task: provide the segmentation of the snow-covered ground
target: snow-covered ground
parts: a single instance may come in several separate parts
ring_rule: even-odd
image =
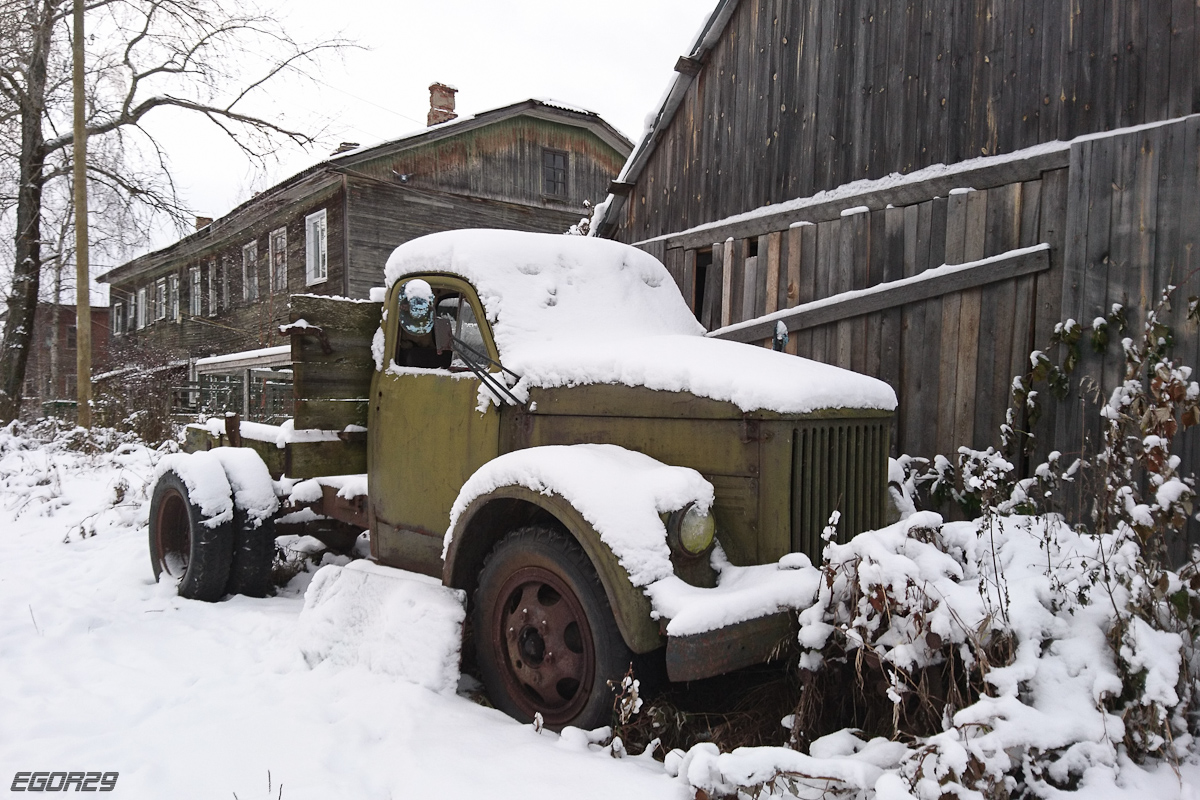
[[[446,669],[417,657],[410,665],[395,653],[396,641],[373,631],[338,628],[338,591],[350,591],[371,569],[321,573],[322,612],[302,611],[312,574],[302,573],[274,598],[231,597],[214,604],[181,600],[169,586],[154,584],[146,546],[147,489],[162,454],[132,443],[98,455],[47,446],[0,429],[0,787],[22,772],[118,772],[114,798],[371,798],[448,797],[693,798],[695,785],[717,786],[761,781],[778,768],[842,778],[838,797],[910,797],[891,767],[906,748],[880,738],[866,745],[844,732],[814,742],[810,756],[778,748],[744,749],[722,755],[710,744],[670,755],[666,764],[643,757],[614,758],[582,732],[537,732],[438,683]],[[1086,782],[1083,793],[1058,792],[1064,798],[1200,800],[1200,767],[1184,763],[1178,773],[1164,765],[1147,770],[1123,763],[1119,778]],[[431,660],[454,651],[454,602],[438,584],[415,577],[375,603],[387,614],[406,606],[426,614],[419,631]],[[803,797],[822,795],[823,785],[797,789]]]
[[[146,484],[160,455],[135,446],[111,455],[9,449],[20,443],[0,433],[0,608],[0,785],[7,789],[17,772],[119,771],[114,798],[278,798],[327,798],[551,796],[579,798],[690,798],[685,786],[666,775],[661,763],[637,758],[615,759],[580,739],[534,730],[461,696],[441,694],[364,666],[307,665],[301,649],[299,620],[310,575],[302,574],[275,598],[231,597],[217,604],[181,600],[168,585],[154,585],[146,544]],[[114,489],[123,479],[128,485],[123,502],[114,508]]]

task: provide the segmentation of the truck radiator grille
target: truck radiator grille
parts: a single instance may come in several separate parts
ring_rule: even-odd
[[[792,550],[807,554],[816,563],[820,562],[823,543],[820,536],[834,509],[841,512],[837,540],[842,543],[862,531],[880,528],[883,524],[887,482],[887,462],[890,445],[890,419],[870,419],[866,420],[816,420],[799,425],[794,431],[792,479]]]

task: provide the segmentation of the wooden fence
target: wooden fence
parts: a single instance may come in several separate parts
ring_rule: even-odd
[[[1030,351],[1048,344],[1055,324],[1070,316],[1086,327],[1118,302],[1128,308],[1132,331],[1139,332],[1143,311],[1167,285],[1187,281],[1179,296],[1200,295],[1200,281],[1194,277],[1193,247],[1200,232],[1200,115],[1093,137],[921,180],[883,184],[858,193],[799,203],[643,243],[644,248],[662,257],[703,323],[721,337],[768,344],[775,323],[782,318],[791,333],[788,351],[879,377],[893,386],[900,400],[892,452],[928,456],[997,445],[1014,375],[1026,374]],[[1038,425],[1038,458],[1053,448],[1069,454],[1086,450],[1085,438],[1094,428],[1085,398],[1077,390],[1060,403],[1050,400]],[[1120,376],[1120,346],[1094,354],[1085,334],[1077,376],[1096,383],[1102,395]],[[1200,333],[1184,319],[1182,298],[1168,317],[1175,327],[1176,355],[1185,363],[1200,364]],[[1200,468],[1200,442],[1184,437],[1185,469]],[[942,265],[969,265],[929,273]]]

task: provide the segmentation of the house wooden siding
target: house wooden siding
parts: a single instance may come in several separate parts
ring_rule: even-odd
[[[654,149],[615,222],[614,238],[632,243],[792,198],[804,197],[854,181],[1026,148],[1033,145],[1200,112],[1200,30],[1195,3],[1160,0],[879,0],[742,0],[702,62],[681,68],[698,70],[673,117],[654,134]]]
[[[596,202],[605,196],[609,181],[620,171],[625,156],[587,130],[529,116],[521,116],[493,123],[469,136],[440,139],[350,167],[355,171],[394,184],[397,175],[407,175],[406,187],[435,189],[477,198],[570,210],[575,218],[581,215],[584,201]],[[568,192],[566,196],[550,196],[542,191],[542,151],[547,148],[568,154]]]
[[[129,301],[144,286],[150,295],[159,280],[173,274],[179,282],[178,314],[158,320],[152,310],[144,328],[138,329],[135,324],[114,336],[130,357],[156,364],[174,357],[195,357],[284,344],[277,327],[288,321],[288,294],[298,292],[345,294],[346,272],[344,264],[344,190],[340,178],[316,184],[307,198],[280,205],[272,215],[261,217],[247,215],[241,230],[229,230],[237,220],[231,220],[208,241],[174,257],[165,258],[157,267],[140,271],[123,279],[113,278],[110,293],[114,304],[123,301],[129,309]],[[306,216],[324,209],[327,215],[328,276],[324,282],[310,286],[306,282]],[[286,229],[288,282],[287,290],[273,291],[270,283],[269,234],[281,228]],[[245,300],[242,272],[243,247],[255,241],[258,250],[257,299]],[[200,315],[191,315],[191,267],[200,266]],[[215,313],[210,303],[210,265],[215,261],[218,267],[217,306]],[[225,275],[228,281],[228,305],[223,302]]]
[[[599,201],[629,150],[629,143],[594,115],[528,102],[431,128],[405,139],[338,155],[265,192],[178,243],[125,264],[102,277],[112,285],[112,303],[126,303],[143,286],[152,294],[158,280],[174,274],[179,282],[179,313],[164,320],[149,319],[144,329],[130,326],[116,337],[130,361],[148,365],[283,344],[277,326],[288,321],[288,293],[311,293],[366,298],[371,287],[382,285],[385,261],[398,244],[428,233],[466,227],[505,228],[561,234],[584,214],[584,200]],[[326,211],[328,279],[312,286],[306,282],[305,218],[321,208]],[[566,196],[548,196],[542,190],[542,151],[548,147],[567,154],[569,171]],[[268,261],[270,233],[287,227],[288,292],[270,290]],[[242,248],[251,241],[258,242],[258,301],[242,299]],[[229,273],[229,304],[210,315],[208,265],[214,259]],[[190,268],[201,265],[201,314],[190,314]]]
[[[350,281],[346,295],[355,298],[367,298],[371,287],[382,286],[384,282],[384,265],[397,244],[430,233],[463,228],[499,228],[537,232],[562,232],[581,218],[582,210],[540,209],[523,204],[448,194],[355,177],[348,180],[349,249]]]

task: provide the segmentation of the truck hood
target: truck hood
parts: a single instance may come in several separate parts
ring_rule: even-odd
[[[806,414],[829,409],[873,409],[891,411],[897,406],[896,394],[886,382],[830,365],[750,345],[692,335],[663,335],[599,342],[588,340],[564,340],[522,347],[504,365],[522,376],[514,390],[518,397],[527,400],[530,389],[605,384],[616,384],[664,391],[687,392],[700,397],[732,403],[744,412],[771,411],[783,414]]]

